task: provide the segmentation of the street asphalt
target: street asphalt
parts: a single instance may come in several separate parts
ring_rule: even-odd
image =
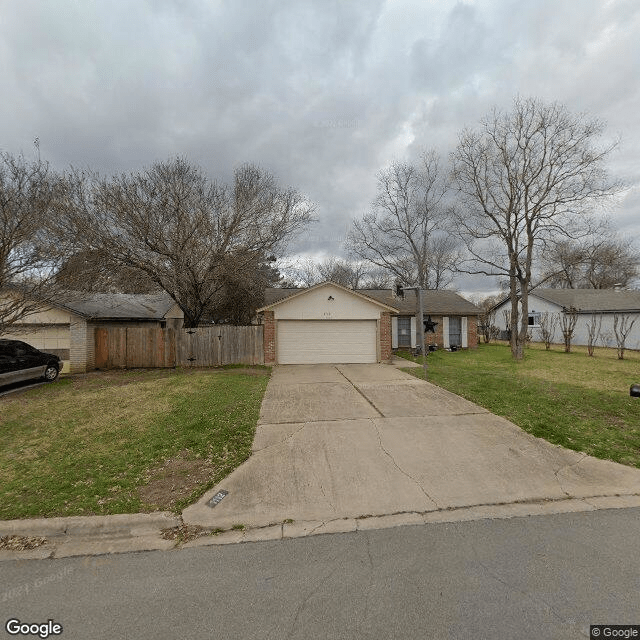
[[[640,509],[620,509],[544,516],[429,524],[292,539],[145,553],[128,553],[106,556],[6,562],[1,565],[0,605],[4,638],[13,637],[3,629],[7,621],[62,624],[63,640],[239,639],[432,640],[569,640],[589,638],[589,624],[640,624]]]

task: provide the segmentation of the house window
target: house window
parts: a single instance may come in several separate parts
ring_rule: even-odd
[[[411,317],[398,317],[397,323],[398,333],[398,348],[411,348]]]
[[[462,318],[457,316],[449,317],[449,342],[450,346],[462,347]]]
[[[531,327],[535,327],[539,326],[541,313],[539,312],[531,311],[528,315],[528,325]]]

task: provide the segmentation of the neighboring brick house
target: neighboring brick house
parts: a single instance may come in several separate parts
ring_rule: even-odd
[[[265,330],[265,363],[340,362],[373,362],[386,361],[393,350],[400,348],[415,348],[419,342],[416,331],[416,294],[408,291],[404,297],[396,297],[392,289],[352,290],[327,282],[308,289],[288,289],[270,288],[265,291],[265,305],[257,311],[262,314]],[[430,317],[435,329],[435,333],[425,333],[425,345],[433,344],[441,348],[448,348],[452,345],[463,347],[477,347],[477,322],[478,308],[454,292],[446,291],[423,291],[425,320]]]
[[[165,293],[155,294],[76,294],[67,301],[48,305],[38,312],[25,317],[20,323],[13,325],[3,338],[22,340],[41,350],[58,355],[63,361],[62,372],[83,373],[94,368],[94,332],[97,327],[108,327],[155,326],[173,328],[182,327],[183,313],[171,298]]]
[[[422,290],[424,320],[431,323],[432,331],[425,331],[425,346],[434,345],[441,349],[447,349],[453,346],[460,348],[476,348],[478,344],[477,331],[479,308],[455,292],[444,290]],[[396,296],[394,290],[385,289],[381,290],[361,290],[362,293],[398,309],[398,314],[392,317],[392,349],[414,348],[420,344],[416,318],[418,305],[416,291],[406,291],[403,296]]]

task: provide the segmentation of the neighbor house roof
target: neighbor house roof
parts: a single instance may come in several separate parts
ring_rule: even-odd
[[[480,311],[478,307],[454,292],[441,290],[423,290],[423,301],[425,314],[477,315]],[[357,293],[395,309],[401,314],[408,314],[412,315],[416,313],[417,305],[416,295],[413,291],[405,293],[404,297],[395,297],[392,289],[357,289]],[[301,288],[287,289],[269,288],[265,290],[265,298],[264,307],[267,307],[293,295],[308,290]]]
[[[612,289],[565,289],[539,288],[531,291],[530,296],[535,296],[549,302],[554,303],[564,308],[575,307],[580,313],[599,312],[640,312],[640,291],[635,290],[631,291]]]
[[[132,294],[110,293],[72,294],[59,306],[86,318],[97,319],[122,319],[161,320],[175,304],[172,298],[164,292],[153,294]]]

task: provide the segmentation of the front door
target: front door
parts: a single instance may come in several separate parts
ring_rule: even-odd
[[[449,317],[449,342],[450,346],[462,347],[461,317]]]

